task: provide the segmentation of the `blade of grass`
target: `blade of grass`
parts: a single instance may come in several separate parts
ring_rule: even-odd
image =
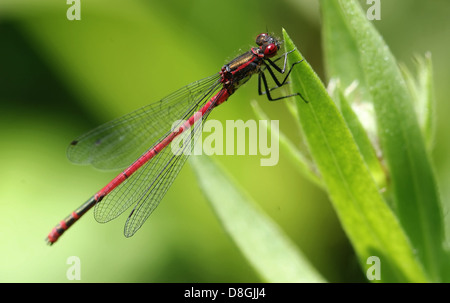
[[[310,263],[280,229],[236,184],[219,165],[207,156],[192,156],[190,161],[197,177],[200,187],[224,228],[246,258],[265,282],[325,282],[324,278],[319,275]]]
[[[434,88],[433,69],[432,58],[431,53],[425,53],[425,63],[423,63],[423,70],[419,71],[420,75],[419,75],[421,82],[421,86],[424,97],[422,104],[423,111],[426,113],[424,116],[422,127],[428,150],[432,150],[434,144],[435,134],[435,120],[436,122],[435,113],[435,103]]]
[[[374,148],[369,139],[365,130],[362,125],[357,116],[350,105],[350,104],[339,85],[336,89],[336,97],[340,105],[340,109],[343,116],[350,130],[362,156],[371,173],[373,178],[376,182],[379,189],[383,189],[386,185],[386,177],[382,167],[379,160],[376,155]]]
[[[304,177],[312,182],[318,186],[318,187],[323,188],[323,184],[319,176],[314,171],[313,166],[307,158],[287,137],[282,131],[278,131],[278,138],[276,138],[280,143],[280,148],[289,159],[293,163],[297,169]],[[251,104],[254,111],[256,115],[260,120],[264,120],[269,121],[268,117],[257,103],[258,102],[252,102]],[[276,133],[271,131],[271,124],[267,123],[266,125],[272,136],[276,136]]]
[[[435,111],[434,113],[435,106],[433,80],[433,76],[431,54],[427,53],[424,58],[416,57],[417,73],[416,77],[404,65],[400,65],[402,73],[414,102],[414,107],[419,120],[419,125],[424,137],[428,151],[432,150],[434,142],[435,122]]]
[[[383,270],[382,281],[426,281],[424,273],[413,252],[412,248],[397,219],[379,193],[376,185],[343,118],[327,93],[325,87],[306,61],[296,66],[291,74],[291,86],[294,92],[300,92],[310,103],[298,102],[300,122],[312,156],[319,170],[344,229],[349,237],[358,255],[361,265],[363,269],[369,256],[378,256],[383,264]],[[287,50],[297,48],[283,29],[284,38]],[[296,61],[300,61],[303,57],[297,52],[293,52],[289,57],[290,64]]]
[[[321,2],[322,28],[322,37],[324,48],[324,55],[325,67],[327,74],[330,79],[335,77],[339,79],[340,85],[345,88],[349,86],[356,80],[358,81],[358,88],[353,99],[362,102],[372,100],[368,91],[363,72],[360,66],[359,54],[357,50],[357,45],[352,36],[348,34],[347,23],[341,10],[335,9],[328,9],[328,7],[337,5],[336,1],[328,1],[335,3],[330,3],[326,3]],[[353,101],[349,100],[351,104]]]
[[[357,1],[352,0],[326,1],[321,1],[325,27],[325,41],[327,53],[333,53],[334,45],[337,41],[336,31],[348,41],[347,56],[355,58],[351,66],[358,66],[361,79],[365,79],[361,84],[366,87],[374,106],[378,128],[378,134],[390,175],[394,207],[399,219],[426,271],[430,279],[434,281],[442,281],[443,246],[443,228],[442,211],[437,190],[435,178],[419,126],[410,95],[395,59],[381,37],[371,23],[367,19]],[[334,77],[347,77],[348,70],[342,66],[336,68]],[[339,29],[331,28],[331,24],[335,27],[339,25]],[[338,60],[337,55],[333,55],[334,60]],[[340,53],[345,53],[345,49],[341,49]]]

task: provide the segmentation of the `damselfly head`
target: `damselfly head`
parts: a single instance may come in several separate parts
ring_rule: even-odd
[[[264,41],[265,43],[267,39],[267,37],[271,37],[266,33],[263,33],[259,34],[256,38],[256,44],[260,46],[263,45]]]
[[[280,43],[278,42],[276,38],[273,37],[266,33],[260,33],[256,38],[256,44],[260,46],[260,49],[264,56],[269,58],[275,56],[280,47]]]

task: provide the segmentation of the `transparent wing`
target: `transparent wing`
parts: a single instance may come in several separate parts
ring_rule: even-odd
[[[127,167],[167,132],[175,120],[186,119],[193,109],[198,106],[199,101],[204,101],[204,95],[220,86],[219,73],[192,83],[178,90],[157,102],[153,103],[119,118],[106,123],[79,137],[70,144],[67,150],[67,156],[70,161],[79,164],[90,164],[99,169],[117,169]]]
[[[202,120],[197,122],[192,128],[188,139],[183,138],[183,142],[189,142],[183,146],[176,155],[172,155],[170,161],[166,164],[157,177],[143,194],[133,209],[126,222],[124,229],[124,234],[127,238],[133,236],[137,230],[141,227],[151,214],[156,208],[175,179],[188,157],[189,156],[184,154],[186,150],[192,149],[202,130],[202,124],[210,112],[206,112]]]
[[[201,119],[180,135],[171,143],[176,145],[174,146],[169,145],[127,179],[95,206],[94,213],[96,220],[100,222],[107,222],[117,217],[132,205],[135,205],[126,223],[124,232],[127,237],[132,236],[142,225],[148,217],[157,206],[173,182],[188,157],[186,151],[192,147],[201,132],[201,127],[202,123],[208,116],[212,108],[205,112]],[[190,111],[189,115],[193,115],[200,107],[195,107]],[[216,90],[212,90],[206,97],[208,99]]]

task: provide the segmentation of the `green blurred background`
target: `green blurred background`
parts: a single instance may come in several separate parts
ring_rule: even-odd
[[[38,1],[0,0],[0,9],[0,192],[0,282],[67,282],[68,257],[77,256],[81,260],[81,282],[257,282],[261,280],[222,229],[199,189],[189,164],[183,170],[156,211],[136,235],[128,239],[123,236],[124,215],[108,224],[98,224],[90,213],[52,247],[46,247],[44,240],[51,228],[115,176],[116,172],[101,172],[92,168],[73,165],[64,157],[67,144],[77,136],[102,123],[159,99],[186,84],[217,72],[224,63],[253,46],[256,35],[268,29],[279,36],[283,26],[312,66],[325,82],[321,43],[319,6],[315,0],[202,1],[121,1],[81,0],[81,21],[67,21],[65,1],[43,0]],[[300,248],[323,275],[330,281],[364,281],[364,276],[328,199],[322,191],[303,178],[282,155],[276,167],[260,167],[258,156],[215,156]],[[373,21],[400,62],[414,69],[412,57],[430,50],[433,56],[437,108],[437,132],[435,148],[432,156],[439,182],[442,200],[447,210],[450,199],[450,154],[448,104],[450,69],[450,3],[446,0],[423,1],[415,0],[381,0],[381,21]],[[209,118],[221,120],[255,119],[249,101],[255,99],[271,118],[280,120],[280,128],[296,141],[298,134],[283,102],[267,102],[265,98],[257,96],[257,81],[253,80],[243,87],[225,104],[213,112]],[[361,1],[362,8],[369,8],[365,1]]]

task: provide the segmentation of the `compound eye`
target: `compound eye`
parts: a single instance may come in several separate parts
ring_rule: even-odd
[[[264,50],[264,55],[267,57],[271,57],[277,54],[278,48],[275,44],[271,43],[272,44],[267,45],[265,49]]]
[[[256,44],[260,46],[264,44],[267,40],[268,35],[266,33],[263,33],[259,34],[256,38]]]

